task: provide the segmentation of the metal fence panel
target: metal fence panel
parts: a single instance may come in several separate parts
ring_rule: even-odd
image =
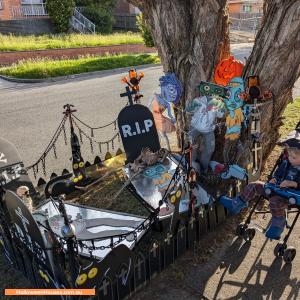
[[[136,22],[136,14],[115,14],[114,16],[115,22],[113,26],[114,29],[128,30],[133,31],[138,31],[138,28]]]

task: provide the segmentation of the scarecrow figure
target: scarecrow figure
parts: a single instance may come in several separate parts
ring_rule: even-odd
[[[164,138],[169,151],[171,150],[169,140],[167,134],[171,133],[176,131],[175,123],[176,125],[176,120],[172,112],[172,104],[176,105],[178,102],[182,94],[182,86],[180,82],[174,73],[168,73],[159,79],[161,90],[160,94],[155,93],[153,97],[150,102],[149,106],[152,105],[152,111],[156,127],[160,136]],[[167,110],[167,116],[164,114]]]
[[[143,72],[137,73],[136,69],[130,69],[129,72],[129,78],[126,76],[121,79],[122,82],[127,84],[131,89],[131,90],[136,92],[135,96],[134,97],[134,102],[139,104],[141,103],[140,98],[144,97],[142,96],[144,95],[140,94],[140,85],[139,85],[141,80],[144,76],[144,74]]]

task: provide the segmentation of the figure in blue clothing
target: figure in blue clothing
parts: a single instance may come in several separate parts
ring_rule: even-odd
[[[269,182],[275,184],[281,188],[284,188],[300,190],[300,141],[296,139],[291,139],[287,146],[287,159],[282,159]],[[274,196],[273,193],[269,199],[269,205],[272,217],[270,225],[265,234],[267,238],[279,240],[284,229],[286,221],[286,216],[285,212],[288,207],[288,199],[275,194]],[[253,201],[257,197],[264,196],[268,198],[264,190],[264,182],[257,181],[250,184],[245,187],[241,194],[234,198],[223,196],[220,198],[220,202],[233,214],[238,214],[242,209],[247,207],[249,201]]]

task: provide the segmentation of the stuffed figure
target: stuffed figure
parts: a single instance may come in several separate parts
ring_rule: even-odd
[[[176,131],[176,120],[172,112],[172,104],[176,105],[178,102],[182,94],[182,86],[180,82],[174,73],[168,73],[159,79],[161,90],[160,94],[155,93],[150,103],[152,107],[152,111],[155,123],[157,129],[159,134],[164,138],[168,149],[170,152],[170,145],[167,133],[170,133]],[[165,112],[168,112],[166,117]]]
[[[197,143],[200,136],[202,139],[201,149],[199,158],[197,157],[199,153],[197,148],[193,147],[192,156],[192,165],[199,174],[201,172],[206,173],[209,165],[210,160],[215,150],[215,136],[214,132],[216,123],[216,119],[224,116],[223,107],[220,101],[216,100],[209,96],[201,96],[203,97],[198,97],[189,102],[186,109],[187,112],[192,114],[191,125],[189,133],[190,141],[193,146]],[[200,168],[197,162],[197,158],[200,163]]]

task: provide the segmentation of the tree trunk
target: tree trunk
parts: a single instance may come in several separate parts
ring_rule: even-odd
[[[184,92],[181,107],[185,108],[185,102],[192,99],[196,95],[197,86],[201,80],[211,81],[213,77],[213,72],[216,65],[229,47],[228,20],[225,0],[201,0],[197,1],[185,0],[128,0],[140,8],[149,24],[165,71],[175,72],[183,84]],[[292,88],[298,77],[300,72],[300,0],[265,0],[264,7],[264,16],[261,29],[258,33],[252,53],[247,62],[244,73],[245,78],[250,74],[259,75],[262,86],[271,89],[275,99],[274,104],[266,104],[262,113],[262,131],[264,135],[264,159],[273,148],[278,138],[278,130],[282,122],[281,116],[287,104],[292,98]],[[178,127],[188,129],[188,123],[185,116],[179,110],[178,115]],[[224,142],[219,135],[217,142],[217,150],[220,151]]]
[[[201,80],[212,80],[214,69],[221,57],[229,54],[229,37],[228,18],[226,6],[226,0],[203,0],[199,1],[185,0],[129,0],[129,2],[139,7],[151,29],[154,40],[165,72],[174,72],[183,84],[184,92],[180,107],[184,108],[186,102],[194,98],[197,90],[197,86]],[[188,128],[184,114],[179,110],[177,114],[178,127],[184,129]]]
[[[257,35],[252,53],[247,62],[244,73],[245,77],[252,74],[259,75],[261,84],[265,88],[270,88],[274,96],[274,105],[270,104],[266,105],[262,113],[262,132],[264,136],[263,142],[264,158],[272,151],[279,136],[277,131],[282,123],[282,114],[286,106],[292,99],[292,91],[294,84],[299,77],[300,73],[300,0],[271,1],[269,0],[265,4],[265,14],[262,26]]]

